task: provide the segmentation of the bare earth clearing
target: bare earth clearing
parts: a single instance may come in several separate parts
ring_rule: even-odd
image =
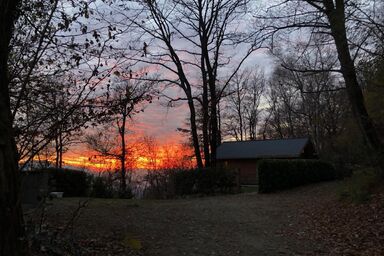
[[[82,210],[81,214],[74,226],[74,240],[81,248],[85,249],[85,255],[188,255],[316,255],[325,255],[329,254],[320,241],[310,240],[306,233],[307,227],[301,223],[303,209],[311,208],[321,205],[326,205],[336,200],[337,182],[332,182],[298,188],[293,190],[272,194],[243,193],[243,194],[172,200],[160,200],[156,201],[144,200],[91,199],[88,206]],[[48,209],[48,224],[57,228],[63,227],[78,204],[79,198],[54,199]]]

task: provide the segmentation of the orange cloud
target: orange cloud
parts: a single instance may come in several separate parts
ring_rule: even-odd
[[[180,143],[164,144],[145,145],[141,142],[136,142],[129,145],[129,151],[126,161],[126,168],[134,170],[140,169],[151,170],[178,168],[194,168],[193,149]],[[90,150],[82,150],[82,152],[80,153],[72,151],[65,154],[63,158],[63,166],[70,166],[82,169],[85,169],[96,172],[118,170],[120,167],[120,163],[118,159],[110,158],[109,157],[95,156],[95,153]]]

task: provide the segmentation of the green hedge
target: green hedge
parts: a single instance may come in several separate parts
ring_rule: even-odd
[[[170,173],[171,177],[173,176],[173,181],[174,191],[175,195],[189,195],[194,193],[194,189],[196,180],[195,173],[193,170],[183,169],[179,169],[181,170],[174,170],[174,171]]]
[[[335,168],[330,163],[319,160],[305,160],[302,159],[298,160],[263,160],[258,164],[259,184],[259,193],[266,193],[278,190],[286,189],[306,184],[337,179],[337,174]]]
[[[236,177],[235,172],[226,169],[214,168],[207,168],[203,169],[198,169],[194,170],[195,175],[196,179],[196,189],[197,193],[208,194],[212,194],[216,192],[226,193],[230,193],[235,186],[235,181]]]

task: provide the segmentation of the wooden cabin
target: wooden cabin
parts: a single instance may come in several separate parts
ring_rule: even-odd
[[[217,148],[217,159],[218,163],[227,168],[236,169],[239,173],[239,181],[241,185],[258,185],[258,173],[257,168],[258,162],[262,159],[304,159],[317,158],[315,147],[309,138],[294,138],[292,139],[280,139],[262,140],[246,141],[224,142]]]

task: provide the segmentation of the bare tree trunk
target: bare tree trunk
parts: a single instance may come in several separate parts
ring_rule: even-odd
[[[56,169],[59,168],[59,145],[58,138],[56,135],[55,140],[55,151],[56,155],[55,160],[55,167]]]
[[[214,168],[216,165],[216,155],[217,147],[219,143],[218,136],[218,131],[217,110],[217,105],[216,86],[214,85],[215,86],[210,86],[211,92],[211,119],[210,117],[211,123],[211,146],[210,144],[211,150],[211,164]]]
[[[347,92],[352,109],[354,115],[361,132],[368,147],[371,152],[375,157],[374,162],[380,166],[382,172],[384,173],[384,163],[381,159],[381,155],[383,150],[383,146],[371,119],[369,116],[366,108],[362,91],[357,79],[356,71],[350,51],[346,33],[345,20],[345,4],[343,0],[336,0],[336,6],[332,0],[324,0],[324,5],[326,9],[326,14],[330,24],[332,34],[336,46],[342,74],[344,78]]]
[[[222,142],[221,123],[221,108],[220,104],[221,98],[218,99],[217,108],[217,112],[218,128],[218,140],[219,146]]]
[[[243,103],[241,98],[240,91],[240,84],[237,84],[236,92],[237,100],[237,113],[239,120],[240,139],[240,141],[242,141],[244,140],[243,131],[244,130],[243,125],[243,115],[242,110],[241,108]]]
[[[18,167],[17,151],[13,133],[11,117],[9,90],[8,69],[9,43],[12,35],[14,23],[17,17],[16,13],[18,5],[21,1],[13,0],[0,0],[0,96],[0,255],[18,256],[26,254],[26,246],[24,234],[23,217],[20,199],[20,177]]]
[[[210,165],[215,167],[216,163],[216,150],[218,143],[217,139],[218,135],[217,109],[217,105],[216,80],[216,71],[211,63],[209,52],[209,29],[203,21],[205,20],[204,16],[202,12],[202,1],[199,1],[199,9],[200,31],[201,57],[201,63],[205,73],[202,75],[204,76],[209,89],[210,103],[210,124],[209,122],[210,129],[209,129],[211,137],[210,138]]]
[[[204,160],[205,167],[210,167],[211,163],[210,149],[209,130],[209,107],[207,94],[207,90],[205,89],[204,88],[203,97],[203,106],[202,104],[203,118],[202,130],[203,136],[203,142]]]
[[[126,181],[126,162],[125,164],[126,156],[126,145],[125,138],[126,122],[127,114],[125,110],[126,110],[126,106],[125,105],[121,127],[119,127],[119,129],[121,140],[121,154],[120,158],[121,166],[121,173],[120,190],[120,194],[122,197],[126,196],[126,186],[127,188]]]
[[[211,163],[210,159],[211,159],[210,155],[209,140],[209,107],[208,92],[207,75],[203,56],[201,56],[201,68],[203,83],[202,105],[203,119],[202,127],[203,139],[204,161],[205,167],[210,167]]]
[[[190,110],[190,114],[191,132],[197,166],[199,168],[203,168],[203,164],[201,156],[199,140],[197,131],[196,118],[196,112],[195,105],[193,99],[192,90],[188,80],[185,74],[180,60],[173,47],[168,39],[163,41],[165,42],[171,54],[174,63],[177,67],[178,75],[182,83],[181,87],[184,91],[188,100],[188,105]]]
[[[62,134],[63,134],[61,129],[60,127],[59,134],[59,166],[60,170],[62,168],[63,160],[63,138]]]
[[[189,106],[190,112],[191,132],[194,149],[195,154],[196,158],[197,167],[199,168],[203,168],[203,164],[200,152],[200,148],[199,143],[197,131],[196,120],[196,113],[192,98],[187,101]]]
[[[55,167],[56,169],[60,168],[61,170],[62,166],[63,160],[62,161],[63,149],[63,141],[61,129],[59,128],[55,137],[55,154],[56,152]]]

